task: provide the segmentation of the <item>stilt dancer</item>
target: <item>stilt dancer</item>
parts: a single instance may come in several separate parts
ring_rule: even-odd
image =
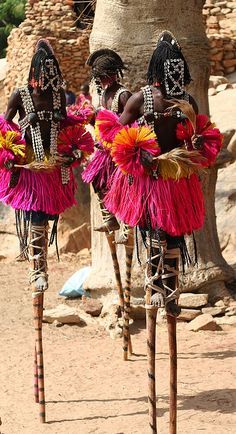
[[[124,237],[116,243],[115,240],[115,233],[120,227],[119,223],[114,215],[108,211],[104,204],[104,196],[109,188],[109,181],[115,169],[107,144],[98,137],[97,150],[91,162],[89,163],[82,176],[85,182],[91,182],[97,195],[102,214],[103,224],[94,228],[95,231],[104,232],[107,238],[111,253],[119,299],[120,309],[123,317],[124,314],[124,323],[123,334],[125,342],[124,347],[124,360],[127,360],[127,355],[126,340],[128,339],[130,351],[131,351],[131,341],[129,336],[127,339],[127,332],[129,335],[128,318],[129,295],[131,282],[131,263],[129,258],[132,254],[131,244],[126,251],[126,277],[125,302],[120,273],[120,269],[117,256],[116,245],[117,243],[126,245],[127,241],[126,236],[126,232],[124,231]],[[92,79],[95,83],[100,97],[101,108],[106,108],[117,114],[122,112],[127,101],[132,94],[123,86],[119,82],[123,76],[123,72],[126,68],[122,60],[118,54],[112,50],[108,49],[102,49],[93,52],[87,60],[87,64],[91,67],[92,73]]]
[[[157,433],[156,412],[155,364],[156,315],[159,308],[165,308],[167,316],[170,354],[170,434],[176,434],[177,420],[177,359],[176,336],[176,318],[180,312],[178,305],[178,266],[180,253],[184,264],[190,261],[183,236],[203,227],[204,218],[204,202],[198,173],[201,167],[213,164],[222,145],[221,134],[210,122],[206,115],[197,115],[197,105],[191,96],[185,92],[185,85],[191,82],[189,70],[178,42],[169,31],[164,31],[160,36],[155,50],[151,58],[147,74],[148,84],[129,99],[118,121],[125,126],[115,133],[111,146],[111,154],[114,162],[118,167],[112,178],[111,186],[104,199],[105,206],[122,221],[132,227],[139,226],[148,251],[147,268],[145,277],[148,357],[149,416],[150,432]],[[103,113],[103,123],[108,122],[109,114]],[[137,120],[140,126],[132,123]]]
[[[35,400],[39,405],[40,421],[45,423],[44,365],[43,360],[42,329],[43,307],[44,292],[48,287],[47,260],[48,240],[48,220],[54,220],[51,241],[56,234],[58,215],[66,209],[76,203],[74,198],[75,184],[71,164],[79,164],[87,155],[93,151],[93,140],[75,117],[67,117],[64,91],[62,87],[63,81],[59,66],[48,40],[40,39],[37,44],[30,68],[28,84],[14,91],[9,101],[8,107],[4,117],[0,117],[0,198],[4,203],[13,207],[16,211],[17,232],[21,239],[21,249],[26,255],[27,238],[29,233],[30,284],[32,289],[34,324],[35,329],[34,368],[34,392]],[[12,120],[19,113],[19,128]],[[83,143],[83,151],[79,148]]]

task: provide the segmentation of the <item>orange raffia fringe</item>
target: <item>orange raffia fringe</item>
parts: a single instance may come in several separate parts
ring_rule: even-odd
[[[157,142],[157,138],[154,132],[153,132],[148,128],[144,126],[139,126],[135,125],[131,127],[126,126],[119,131],[116,135],[112,144],[111,155],[115,164],[119,167],[122,172],[126,174],[137,175],[144,173],[145,169],[141,163],[141,151],[145,151],[149,153],[156,158],[160,153],[160,149]]]

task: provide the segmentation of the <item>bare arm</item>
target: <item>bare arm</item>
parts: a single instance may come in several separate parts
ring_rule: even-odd
[[[66,103],[66,99],[65,92],[63,88],[62,87],[60,91],[61,97],[61,111],[64,118],[67,118]]]
[[[119,99],[119,104],[120,104],[122,108],[122,112],[124,108],[125,107],[128,100],[131,96],[132,95],[131,92],[127,91],[123,92],[122,92]]]
[[[129,98],[126,104],[123,112],[120,117],[119,122],[124,125],[129,124],[133,122],[138,119],[141,114],[140,115],[140,110],[142,106],[143,102],[143,96],[142,92],[137,92]]]
[[[9,100],[8,104],[7,109],[4,116],[7,121],[12,121],[20,107],[20,94],[18,89],[16,89],[12,94]]]

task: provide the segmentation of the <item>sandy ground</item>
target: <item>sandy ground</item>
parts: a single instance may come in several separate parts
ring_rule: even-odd
[[[38,409],[33,398],[33,360],[34,334],[32,320],[31,296],[27,284],[27,264],[18,262],[1,260],[1,253],[8,257],[8,247],[17,248],[18,244],[12,228],[12,222],[7,221],[11,233],[6,241],[1,235],[0,244],[0,405],[0,434],[149,434],[148,421],[146,358],[146,335],[144,322],[136,322],[132,327],[134,354],[129,362],[122,362],[122,340],[112,340],[99,324],[82,327],[68,326],[57,328],[53,325],[44,324],[44,342],[47,414],[47,424],[41,425],[38,420]],[[219,332],[189,332],[185,324],[178,324],[178,434],[217,434],[236,433],[236,346],[235,327]],[[168,350],[166,325],[157,325],[157,352],[158,434],[168,434]],[[52,307],[59,303],[57,293],[67,278],[83,265],[79,260],[69,256],[58,263],[54,260],[50,260],[50,288],[45,297],[45,307]],[[211,113],[213,118],[221,128],[231,127],[235,122],[234,104],[236,91],[227,91],[210,98]]]
[[[134,355],[129,362],[122,362],[122,340],[112,340],[100,326],[89,325],[84,327],[68,326],[57,328],[53,325],[44,324],[44,339],[47,415],[47,424],[41,425],[38,420],[38,409],[33,398],[33,358],[34,336],[32,320],[31,296],[27,284],[26,263],[0,261],[1,282],[0,301],[0,383],[1,387],[0,402],[1,434],[90,434],[145,434],[149,432],[148,428],[146,372],[146,348],[145,323],[136,322],[132,327]],[[218,332],[201,332],[196,334],[188,331],[185,324],[178,324],[179,377],[178,382],[178,433],[231,434],[236,433],[236,391],[235,384],[236,372],[235,329]],[[158,420],[160,434],[168,434],[168,351],[166,326],[162,324],[157,326],[158,340],[157,356]],[[58,303],[57,291],[68,277],[81,265],[72,258],[63,258],[59,264],[54,260],[50,260],[51,285],[45,297],[45,306],[50,307]]]

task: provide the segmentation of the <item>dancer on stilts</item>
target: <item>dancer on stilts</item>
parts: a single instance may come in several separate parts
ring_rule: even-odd
[[[132,352],[131,342],[129,334],[129,318],[130,300],[131,272],[133,248],[133,229],[127,225],[123,225],[123,232],[121,238],[115,242],[115,233],[120,227],[119,223],[114,215],[108,211],[103,202],[104,196],[107,192],[110,178],[114,171],[115,167],[110,154],[109,143],[102,141],[100,137],[97,137],[97,148],[94,157],[85,170],[82,176],[84,181],[92,184],[97,195],[102,214],[103,224],[93,229],[96,231],[105,232],[111,252],[119,298],[119,302],[121,311],[124,315],[123,327],[124,351],[124,360],[128,359],[128,348],[131,355]],[[126,68],[122,60],[118,54],[112,50],[108,49],[101,49],[92,53],[86,62],[92,68],[92,79],[96,84],[98,95],[100,96],[101,116],[103,107],[110,110],[115,114],[112,118],[112,122],[118,118],[118,114],[122,113],[126,103],[131,94],[119,81],[123,76],[123,72]],[[124,292],[123,291],[116,249],[116,244],[124,244],[126,251],[126,282]],[[97,131],[97,127],[95,123],[95,131]],[[109,128],[108,124],[105,128]]]
[[[183,267],[190,260],[183,236],[203,227],[204,218],[204,202],[198,172],[204,167],[213,164],[222,144],[220,131],[214,127],[206,115],[197,115],[197,105],[191,96],[185,92],[185,85],[191,82],[189,70],[177,40],[169,31],[164,31],[160,36],[155,50],[151,58],[147,73],[148,85],[129,99],[119,121],[124,127],[114,137],[111,149],[113,160],[119,168],[113,175],[110,188],[104,199],[106,207],[122,221],[131,226],[139,225],[148,253],[146,276],[145,275],[147,335],[149,406],[150,429],[153,434],[157,432],[156,419],[155,354],[156,315],[159,308],[166,308],[169,340],[170,368],[170,399],[169,434],[176,434],[177,426],[177,359],[176,336],[176,318],[180,312],[178,305],[179,292],[178,287],[179,259],[181,256]],[[103,113],[103,122],[110,117],[110,114]],[[113,130],[118,130],[115,122]],[[102,137],[106,141],[106,134]]]
[[[56,235],[56,231],[59,214],[76,203],[74,198],[75,186],[71,165],[78,164],[93,152],[93,139],[76,117],[67,117],[64,91],[62,87],[63,81],[59,66],[48,40],[40,39],[37,44],[32,60],[27,85],[15,90],[10,98],[7,110],[4,116],[0,118],[0,200],[16,209],[17,232],[21,239],[21,249],[25,247],[24,254],[29,257],[31,267],[30,272],[30,282],[32,290],[34,322],[36,336],[35,340],[34,383],[35,400],[39,403],[40,422],[45,422],[44,367],[43,360],[42,333],[43,301],[44,293],[48,286],[48,276],[47,257],[49,220],[54,220],[50,243]],[[19,118],[19,126],[11,122],[18,112]],[[29,245],[26,241],[29,234]]]

